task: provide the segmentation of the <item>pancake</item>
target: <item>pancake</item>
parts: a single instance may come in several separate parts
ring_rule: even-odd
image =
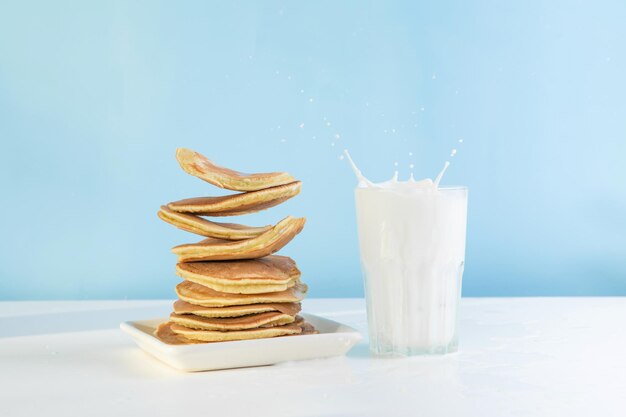
[[[199,153],[185,148],[178,148],[176,151],[176,158],[183,170],[189,174],[219,187],[236,191],[254,191],[285,184],[295,181],[293,177],[287,173],[279,172],[266,173],[246,174],[222,167],[217,165]]]
[[[293,286],[300,276],[300,272],[292,259],[284,256],[272,255],[262,258],[251,260],[207,262],[188,262],[176,264],[176,274],[182,278],[209,287],[218,291],[234,293],[259,293],[281,291]]]
[[[174,312],[178,314],[192,314],[199,316],[213,318],[239,317],[245,315],[276,311],[289,315],[294,316],[301,310],[301,306],[299,302],[287,303],[265,303],[246,305],[222,307],[205,307],[192,304],[178,299],[173,306]]]
[[[188,339],[181,335],[174,333],[171,328],[172,322],[165,322],[160,324],[154,332],[154,336],[163,342],[172,345],[198,344],[203,342]]]
[[[207,342],[216,342],[242,340],[258,339],[289,335],[301,334],[302,328],[296,324],[288,324],[280,326],[231,331],[218,331],[190,329],[172,322],[170,327],[172,332],[191,340]]]
[[[319,334],[319,332],[314,326],[307,322],[303,322],[299,324],[302,330],[301,335],[312,334]]]
[[[169,319],[174,323],[188,328],[202,330],[229,331],[242,330],[262,327],[262,328],[278,326],[293,323],[296,317],[278,312],[277,312],[266,312],[244,316],[228,318],[210,318],[198,316],[190,314],[180,315],[172,312]]]
[[[301,181],[295,181],[290,183],[255,191],[216,197],[202,197],[190,198],[170,203],[166,206],[173,211],[181,213],[191,213],[199,215],[216,216],[214,217],[240,215],[257,212],[263,210],[273,207],[293,197],[299,193],[301,189]]]
[[[206,283],[200,280],[189,279],[189,281],[204,285],[220,292],[235,294],[257,294],[283,291],[294,286],[300,280],[296,279],[291,280],[285,284],[279,284],[275,285],[269,284],[260,284],[236,285],[224,284],[226,285],[218,284]]]
[[[179,262],[189,262],[215,260],[254,259],[270,255],[279,250],[293,239],[303,228],[306,220],[305,218],[296,218],[289,216],[275,225],[269,230],[253,238],[237,241],[231,241],[209,238],[198,243],[181,245],[174,247],[171,251],[178,255]]]
[[[223,223],[213,222],[195,215],[180,213],[171,210],[166,206],[162,206],[157,214],[158,217],[180,229],[203,236],[229,240],[240,240],[254,237],[270,229],[273,226],[253,227],[231,223]]]
[[[194,344],[205,343],[209,341],[196,340],[183,336],[182,332],[187,331],[193,331],[193,329],[188,329],[183,326],[177,325],[174,322],[169,321],[160,324],[153,335],[166,344],[177,345]],[[304,321],[301,317],[297,316],[294,322],[288,325],[278,327],[283,328],[287,326],[300,328],[300,333],[294,333],[296,332],[284,336],[295,336],[319,333],[312,325]],[[172,328],[172,326],[179,326],[181,334],[177,334]],[[213,333],[234,333],[232,332],[210,332]],[[211,340],[215,342],[220,340]],[[262,328],[257,330],[264,330]]]
[[[305,295],[308,288],[305,284],[299,283],[288,289],[283,291],[257,294],[236,294],[220,292],[199,284],[188,281],[184,281],[176,286],[176,293],[180,299],[194,305],[206,307],[221,307],[236,306],[269,303],[292,303],[301,301]]]

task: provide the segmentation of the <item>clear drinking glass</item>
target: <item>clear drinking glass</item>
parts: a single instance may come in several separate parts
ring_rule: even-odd
[[[366,296],[370,349],[376,355],[391,355],[443,354],[456,351],[458,347],[457,319],[464,263],[468,191],[466,187],[442,187],[438,189],[427,189],[366,187],[356,189],[355,193],[361,260]]]

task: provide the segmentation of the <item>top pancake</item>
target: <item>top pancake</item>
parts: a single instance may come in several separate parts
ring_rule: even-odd
[[[224,196],[214,197],[203,197],[191,198],[169,203],[167,206],[170,210],[181,213],[191,213],[199,215],[216,216],[214,217],[240,215],[257,212],[263,210],[273,207],[293,197],[299,193],[301,189],[301,183],[299,180],[289,183],[260,190]]]
[[[287,173],[281,172],[246,174],[222,167],[218,166],[201,154],[191,150],[183,148],[178,148],[176,152],[176,158],[183,170],[189,174],[219,187],[236,191],[255,191],[290,183],[296,180],[292,176]]]

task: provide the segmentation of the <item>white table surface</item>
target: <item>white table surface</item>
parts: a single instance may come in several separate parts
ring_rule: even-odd
[[[485,298],[462,300],[461,345],[459,353],[446,356],[385,359],[370,357],[365,342],[354,348],[347,357],[286,363],[274,366],[186,374],[172,369],[141,351],[118,327],[120,321],[166,316],[170,312],[171,301],[4,302],[0,302],[0,416],[196,416],[382,416],[401,415],[426,416],[626,416],[626,298]],[[354,326],[366,336],[366,322],[363,299],[311,299],[305,301],[304,311],[319,314]]]

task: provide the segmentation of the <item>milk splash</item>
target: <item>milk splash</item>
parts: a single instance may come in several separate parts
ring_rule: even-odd
[[[351,157],[347,149],[344,149],[344,154],[358,180],[358,187],[363,188],[371,187],[376,188],[405,188],[430,190],[434,191],[438,190],[442,178],[450,164],[450,161],[445,161],[443,168],[436,177],[434,181],[429,178],[417,181],[414,179],[412,171],[408,181],[398,181],[399,172],[396,169],[391,180],[378,183],[374,183],[370,181],[364,176]],[[397,161],[394,165],[397,167]]]

